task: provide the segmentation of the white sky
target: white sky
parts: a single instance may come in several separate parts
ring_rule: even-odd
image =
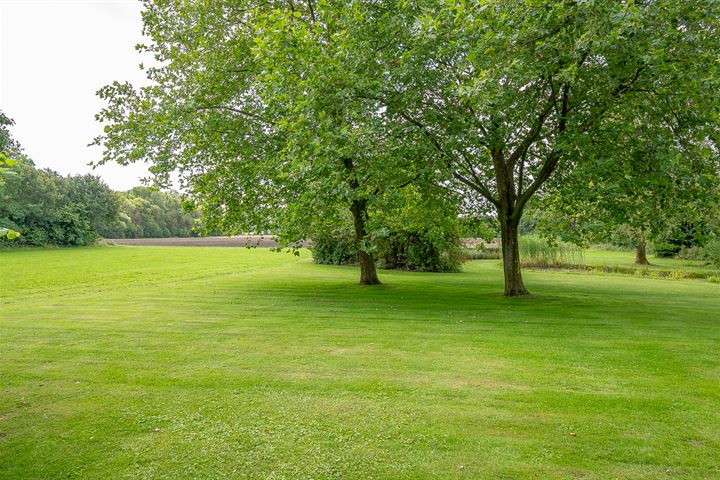
[[[50,168],[65,175],[91,172],[100,176],[115,190],[125,190],[140,184],[147,171],[144,165],[121,166],[113,164],[92,170],[88,163],[100,159],[100,148],[87,146],[102,129],[93,117],[103,105],[95,93],[100,87],[115,80],[129,81],[135,85],[145,84],[145,76],[138,66],[142,58],[133,47],[142,41],[141,6],[138,0],[0,0],[0,109],[17,123],[11,127],[12,136],[21,143],[26,154],[41,168]]]

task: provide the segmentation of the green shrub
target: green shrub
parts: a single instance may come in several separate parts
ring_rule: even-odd
[[[704,246],[699,249],[699,255],[700,259],[708,261],[713,267],[720,268],[720,238],[716,238],[707,242]]]
[[[314,262],[319,264],[342,265],[352,265],[357,263],[357,250],[354,239],[354,234],[350,229],[338,227],[332,230],[319,232],[312,236],[312,245],[311,250]]]
[[[465,257],[458,237],[450,235],[437,239],[423,233],[402,231],[392,233],[376,242],[374,254],[379,268],[398,269],[412,271],[445,272],[459,271]],[[312,245],[311,250],[315,263],[337,265],[351,265],[357,263],[357,249],[354,242],[354,235],[351,229],[339,227],[328,231],[318,232],[312,236]]]
[[[551,242],[543,237],[532,235],[520,237],[520,257],[523,264],[530,266],[546,267],[559,266],[565,266],[581,264],[583,260],[583,251],[579,246],[564,242]]]
[[[656,243],[654,246],[654,253],[656,257],[672,257],[678,254],[683,246],[671,243]]]
[[[702,260],[702,248],[695,246],[690,247],[682,247],[676,256],[677,258],[685,260]]]
[[[460,270],[464,257],[464,253],[458,236],[447,235],[442,238],[435,238],[421,232],[402,231],[393,233],[386,237],[381,244],[378,255],[381,265],[385,268],[415,271],[438,272],[455,272]]]

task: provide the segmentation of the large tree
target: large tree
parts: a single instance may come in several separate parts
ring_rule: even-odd
[[[143,20],[150,43],[143,49],[152,52],[161,66],[147,70],[153,85],[136,91],[131,85],[115,83],[101,90],[100,94],[109,104],[98,117],[109,124],[97,142],[105,147],[104,161],[149,161],[160,182],[177,172],[183,188],[203,213],[207,227],[229,233],[271,232],[287,244],[304,239],[317,218],[335,214],[338,204],[352,212],[360,269],[360,284],[379,284],[373,255],[370,215],[390,200],[394,193],[420,177],[433,154],[424,151],[417,133],[400,124],[388,123],[377,100],[356,95],[358,89],[369,86],[381,71],[371,48],[355,49],[353,33],[362,22],[350,22],[356,14],[367,15],[364,5],[341,2],[288,2],[174,2],[146,1]]]
[[[399,4],[396,14],[377,26],[390,44],[377,53],[390,78],[385,91],[365,93],[383,101],[393,119],[414,125],[443,158],[453,178],[495,207],[501,227],[506,296],[527,295],[521,274],[518,246],[518,225],[526,204],[554,174],[574,169],[584,149],[600,141],[613,141],[597,134],[609,118],[617,124],[632,121],[627,105],[665,114],[668,97],[687,99],[685,109],[710,109],[718,83],[717,67],[719,3],[702,0],[660,2],[487,0],[486,1],[411,1]],[[705,95],[707,103],[690,102]]]

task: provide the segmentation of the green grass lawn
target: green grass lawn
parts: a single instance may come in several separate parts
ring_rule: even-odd
[[[584,250],[583,263],[592,266],[604,266],[645,269],[663,271],[679,271],[697,273],[709,275],[720,275],[719,271],[708,264],[708,262],[679,259],[675,258],[663,258],[650,255],[647,257],[651,264],[648,266],[639,266],[634,263],[635,257],[634,252],[610,251],[594,248]]]
[[[267,251],[227,248],[113,247],[107,248],[2,251],[0,255],[0,477],[4,479],[477,479],[720,479],[720,285],[702,281],[543,271],[526,271],[526,282],[535,295],[525,299],[503,299],[498,260],[472,262],[459,274],[381,273],[382,287],[359,287],[356,269],[313,265],[306,252],[299,258]]]

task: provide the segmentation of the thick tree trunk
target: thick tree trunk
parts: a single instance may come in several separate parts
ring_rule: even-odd
[[[518,235],[518,220],[511,218],[506,214],[499,212],[501,225],[501,235],[505,288],[504,295],[510,297],[530,295],[523,283],[520,262]]]
[[[644,237],[642,234],[638,235],[637,243],[635,260],[635,264],[640,265],[651,265],[647,258],[646,251],[646,245]]]
[[[355,242],[358,252],[358,260],[360,268],[360,285],[377,285],[381,283],[377,275],[377,271],[374,257],[371,253],[365,252],[362,248],[362,242],[366,235],[365,222],[367,215],[367,202],[364,200],[353,200],[350,209],[353,216],[355,235]]]

